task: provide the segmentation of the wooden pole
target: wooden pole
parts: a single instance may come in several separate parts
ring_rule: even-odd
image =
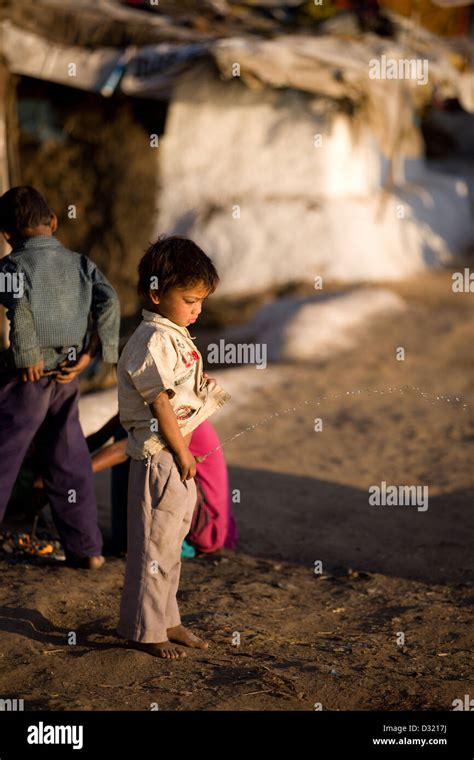
[[[20,183],[19,142],[19,133],[16,104],[16,78],[11,75],[4,60],[0,57],[0,196],[11,186]],[[8,337],[9,328],[4,307],[0,305],[0,349],[8,348],[9,343]],[[8,247],[2,236],[0,236],[0,259],[8,254]]]

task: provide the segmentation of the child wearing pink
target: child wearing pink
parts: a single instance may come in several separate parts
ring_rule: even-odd
[[[205,528],[198,536],[192,534],[188,539],[198,551],[209,553],[214,551],[223,546],[230,549],[235,549],[237,538],[236,524],[232,513],[227,468],[222,449],[218,449],[211,454],[202,462],[198,462],[196,478],[203,491],[211,518]],[[194,431],[189,446],[189,450],[193,456],[202,456],[221,444],[212,423],[208,420],[204,420]]]

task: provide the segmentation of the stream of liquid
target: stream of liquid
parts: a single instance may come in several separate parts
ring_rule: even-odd
[[[455,408],[465,411],[469,408],[460,398],[456,396],[436,395],[425,391],[417,386],[405,385],[401,386],[392,386],[382,389],[358,389],[332,394],[327,394],[313,399],[309,399],[285,410],[275,412],[238,432],[232,436],[226,439],[219,445],[215,447],[205,454],[194,457],[198,463],[203,462],[209,456],[237,438],[257,428],[269,423],[273,418],[280,417],[298,410],[306,405],[314,405],[318,406],[325,402],[352,396],[375,395],[381,396],[385,395],[396,394],[404,395],[407,392],[415,392],[424,400],[433,405],[439,403],[449,403]]]

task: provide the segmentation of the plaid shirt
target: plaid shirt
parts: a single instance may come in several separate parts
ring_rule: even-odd
[[[78,355],[86,347],[89,331],[89,319],[92,318],[92,329],[97,330],[102,346],[102,359],[113,364],[118,361],[118,348],[120,313],[119,302],[114,289],[97,267],[87,256],[69,251],[53,236],[42,235],[29,238],[0,261],[0,301],[7,309],[7,316],[10,322],[10,348],[0,353],[4,366],[19,368],[31,366],[44,358],[45,370],[53,369],[63,360],[69,358],[70,348],[75,348]]]

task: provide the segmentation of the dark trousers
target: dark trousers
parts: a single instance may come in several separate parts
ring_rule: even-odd
[[[80,425],[78,411],[79,383],[77,378],[66,384],[59,384],[49,377],[44,377],[35,382],[23,382],[19,374],[15,372],[1,372],[0,377],[0,522],[3,518],[13,486],[24,458],[34,438],[38,454],[42,477],[56,527],[68,559],[101,555],[102,539],[97,520],[97,509],[89,451]]]

